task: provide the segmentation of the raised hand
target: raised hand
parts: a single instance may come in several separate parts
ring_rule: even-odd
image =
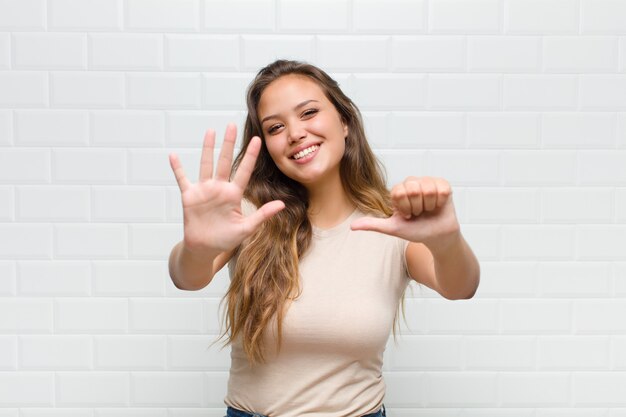
[[[391,199],[394,212],[390,218],[363,217],[354,221],[351,225],[352,230],[366,230],[375,231],[399,237],[414,242],[420,242],[432,247],[440,247],[445,246],[447,242],[455,238],[460,229],[453,205],[451,187],[445,179],[429,177],[408,177],[401,183],[393,187],[391,191]]]
[[[170,164],[181,192],[183,209],[184,245],[189,251],[199,254],[215,254],[233,249],[254,232],[263,222],[284,208],[284,203],[278,200],[269,202],[261,207],[253,214],[247,217],[243,216],[241,207],[243,194],[255,165],[261,145],[261,139],[255,136],[251,139],[243,159],[232,180],[229,179],[236,137],[236,126],[230,122],[227,127],[216,170],[213,176],[213,157],[215,142],[215,132],[211,128],[207,131],[204,138],[198,182],[194,184],[188,180],[184,173],[182,166],[176,154],[169,154]]]

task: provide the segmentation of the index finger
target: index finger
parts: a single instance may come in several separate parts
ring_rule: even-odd
[[[237,169],[233,178],[233,182],[239,186],[242,190],[245,189],[248,183],[254,169],[261,145],[261,140],[258,136],[254,136],[250,141],[246,150],[246,152],[238,168]]]

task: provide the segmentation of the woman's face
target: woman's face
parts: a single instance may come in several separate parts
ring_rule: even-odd
[[[286,75],[275,80],[266,87],[261,96],[257,111],[262,127],[265,143],[270,155],[277,166],[285,175],[309,188],[329,180],[338,179],[340,162],[345,152],[345,140],[348,130],[335,107],[326,97],[318,84],[305,76],[295,75]]]

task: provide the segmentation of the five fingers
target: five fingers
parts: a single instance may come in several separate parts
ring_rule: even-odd
[[[215,144],[215,133],[214,129],[208,129],[205,134],[202,149],[199,174],[199,183],[211,180],[229,182],[232,167],[233,155],[237,133],[237,129],[235,123],[229,123],[227,126],[216,169],[213,175],[213,160]],[[244,155],[233,177],[233,182],[243,191],[247,186],[254,169],[262,144],[261,139],[256,136],[251,138]],[[246,235],[253,233],[262,223],[283,209],[286,205],[282,201],[276,200],[267,203],[245,219],[242,226]],[[193,185],[186,177],[179,158],[175,153],[170,153],[169,158],[170,164],[182,194]]]
[[[225,181],[229,180],[231,169],[236,138],[237,129],[235,124],[229,123],[226,128],[224,140],[217,163],[217,167],[215,175],[215,179]],[[240,165],[234,177],[234,182],[243,189],[245,189],[253,171],[261,146],[260,138],[254,136],[250,142]],[[202,150],[199,173],[199,182],[213,179],[213,157],[215,145],[215,131],[209,128],[205,133]],[[192,185],[185,175],[181,162],[176,154],[174,153],[169,155],[170,165],[174,173],[177,182],[181,191],[184,191]]]
[[[451,194],[451,188],[449,184],[445,179],[430,177],[408,177],[405,181],[393,187],[391,194],[392,204],[396,210],[406,218],[409,219],[413,216],[418,216],[424,212],[430,212],[442,207],[448,200]]]

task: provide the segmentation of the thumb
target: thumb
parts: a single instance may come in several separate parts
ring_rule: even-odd
[[[388,218],[361,217],[351,223],[351,229],[354,230],[375,231],[387,234],[392,234],[394,231],[393,222]]]
[[[251,234],[265,221],[279,212],[285,208],[284,202],[280,200],[275,200],[265,204],[252,214],[245,219],[244,228],[247,234]]]

